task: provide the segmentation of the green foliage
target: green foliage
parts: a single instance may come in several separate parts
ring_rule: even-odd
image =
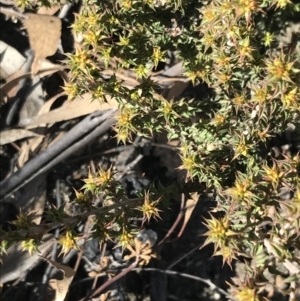
[[[126,143],[135,134],[149,138],[165,129],[170,139],[180,137],[181,169],[187,170],[189,182],[204,183],[207,190],[214,190],[217,196],[218,204],[215,210],[223,215],[220,219],[212,215],[205,223],[208,229],[206,243],[215,243],[215,255],[221,255],[228,264],[242,256],[253,260],[248,267],[248,280],[233,288],[233,296],[240,301],[257,301],[263,298],[262,276],[269,267],[298,261],[295,255],[299,248],[300,182],[299,176],[300,166],[299,154],[291,153],[277,157],[270,151],[270,140],[281,135],[292,123],[299,131],[300,115],[300,64],[299,39],[296,32],[289,44],[280,46],[276,38],[286,27],[288,20],[299,19],[300,6],[288,0],[215,0],[211,1],[183,0],[156,0],[113,0],[109,1],[84,1],[82,12],[77,15],[73,28],[74,34],[83,36],[83,41],[69,57],[67,62],[71,70],[71,81],[64,88],[71,98],[88,91],[97,100],[105,102],[108,95],[118,100],[120,110],[115,128],[118,140]],[[167,58],[168,51],[176,51],[186,70],[185,75],[195,84],[205,82],[214,93],[200,101],[195,99],[168,100],[158,93],[158,88],[153,79],[151,71]],[[128,222],[128,218],[140,213],[145,221],[159,216],[158,205],[169,189],[164,188],[164,192],[150,199],[151,192],[144,192],[145,203],[135,205],[135,211],[123,208],[95,217],[94,232],[104,239],[118,236],[120,245],[124,247],[133,240],[135,231]],[[112,199],[124,199],[124,193],[118,184],[110,181],[112,176],[109,172],[104,175],[90,175],[85,181],[84,194],[89,192],[93,195],[105,192]],[[135,72],[138,83],[132,90],[125,86],[117,75],[124,70]],[[291,201],[282,201],[279,196],[282,186],[293,194]],[[110,67],[115,72],[108,79],[101,72]],[[85,203],[83,196],[78,193],[76,202]],[[265,232],[264,225],[269,225],[269,229]],[[112,222],[118,212],[118,218]],[[1,249],[5,249],[4,242]]]

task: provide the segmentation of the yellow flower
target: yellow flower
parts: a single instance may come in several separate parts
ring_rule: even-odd
[[[214,33],[210,33],[206,32],[202,38],[201,41],[205,47],[204,53],[205,52],[211,47],[216,44],[216,37]]]
[[[250,39],[248,35],[247,37],[239,42],[237,48],[239,55],[239,61],[242,62],[243,62],[245,57],[246,57],[250,60],[254,59],[253,58],[252,54],[254,50],[254,49],[250,44]]]
[[[87,210],[85,209],[90,209],[92,205],[92,198],[87,194],[80,192],[75,189],[74,189],[76,197],[75,201],[81,208]]]
[[[226,120],[227,116],[222,114],[215,114],[214,118],[213,119],[210,123],[211,124],[212,124],[216,126],[220,126],[224,124]]]
[[[70,82],[66,82],[66,80],[63,87],[62,87],[66,94],[67,94],[69,102],[70,101],[74,99],[78,96],[79,92],[78,87],[75,83]]]
[[[240,95],[235,93],[234,96],[235,97],[231,99],[233,100],[231,100],[234,105],[236,112],[237,114],[240,109],[241,108],[247,103],[246,100],[246,96],[243,94]]]
[[[291,78],[293,66],[295,62],[293,62],[289,61],[289,57],[285,56],[283,53],[279,56],[272,59],[268,59],[266,62],[266,70],[269,76],[269,80],[274,82],[281,81],[285,81],[292,82]]]
[[[245,283],[238,280],[238,286],[232,286],[232,285],[228,283],[230,286],[233,292],[233,297],[238,301],[260,301],[257,291],[254,287],[253,282],[253,280],[247,277]]]
[[[264,169],[265,174],[264,178],[268,181],[272,183],[274,185],[272,186],[277,186],[284,175],[284,172],[280,171],[279,167],[274,162],[272,168],[271,168],[267,166],[263,166],[263,171]]]
[[[202,15],[202,19],[201,26],[204,26],[205,24],[212,25],[217,21],[219,20],[219,14],[214,10],[214,6],[211,4],[207,6],[205,6],[205,9],[201,10]]]
[[[294,215],[299,217],[300,211],[300,186],[298,183],[297,187],[296,192],[295,190],[294,196],[291,202],[291,206],[290,206],[292,211],[294,214]]]
[[[248,24],[249,22],[250,24],[252,14],[253,14],[261,10],[258,5],[258,1],[254,0],[239,0],[237,4],[236,13],[238,17],[240,16],[244,16]]]
[[[232,160],[234,160],[240,156],[243,155],[245,157],[247,157],[250,149],[252,148],[253,144],[247,144],[244,136],[237,136],[239,137],[239,141],[238,141],[236,146],[235,147],[235,154]]]
[[[90,45],[94,47],[96,47],[99,40],[99,37],[100,31],[90,30],[86,32],[84,36],[84,44],[86,45]]]
[[[197,78],[201,78],[203,81],[210,82],[209,77],[210,74],[209,67],[207,67],[203,65],[203,66],[198,68],[197,70],[189,71],[185,72],[184,75],[188,77],[192,82],[194,84]]]
[[[89,54],[88,50],[84,50],[77,47],[75,54],[74,54],[70,56],[71,60],[70,64],[82,71],[86,70],[88,66],[92,63],[91,59],[89,58]]]
[[[188,151],[188,152],[184,153],[186,154],[181,155],[182,165],[177,168],[180,170],[186,170],[189,177],[193,177],[193,172],[194,174],[195,169],[198,165],[197,162],[196,153],[192,153]]]
[[[250,288],[245,286],[240,288],[239,289],[235,295],[235,298],[239,301],[259,301],[259,299],[254,288]]]
[[[240,201],[247,201],[251,199],[253,195],[253,194],[250,190],[252,189],[254,185],[250,177],[245,176],[240,173],[237,176],[234,187],[230,188],[225,191],[226,194],[231,197],[235,200]]]
[[[265,36],[263,40],[264,42],[264,46],[269,47],[272,43],[274,40],[274,35],[269,32],[266,32]]]
[[[213,256],[222,256],[223,258],[223,267],[225,263],[225,262],[229,265],[231,269],[233,269],[232,268],[231,264],[233,259],[237,259],[236,257],[236,253],[234,248],[229,245],[230,246],[228,246],[224,245],[226,246],[221,246],[219,250],[213,254],[215,255]]]
[[[289,91],[290,92],[285,92],[282,97],[282,101],[284,108],[289,109],[293,109],[300,110],[300,104],[299,100],[300,96],[298,93],[297,88],[296,86],[295,88]]]
[[[146,77],[151,69],[152,68],[148,68],[150,67],[143,64],[139,64],[134,70],[136,73],[136,77],[139,78]]]
[[[112,167],[111,167],[107,170],[105,170],[101,168],[99,169],[98,174],[96,178],[96,184],[99,186],[103,187],[110,183],[110,182],[114,180],[113,176]]]
[[[122,127],[115,127],[114,129],[116,132],[117,133],[115,137],[117,138],[117,142],[120,143],[121,141],[124,145],[129,140],[130,142],[131,138],[131,135],[128,128]]]
[[[264,104],[267,99],[268,93],[267,87],[264,84],[263,86],[259,86],[255,87],[252,89],[252,93],[251,100],[259,104],[260,105]]]
[[[69,230],[70,231],[66,231],[66,233],[58,239],[58,243],[62,246],[62,251],[61,249],[60,255],[62,254],[66,254],[65,255],[72,249],[76,249],[78,250],[79,248],[76,242],[76,240],[78,240],[79,239],[75,237],[73,232]]]
[[[273,1],[272,5],[276,5],[276,9],[280,8],[281,9],[285,8],[287,5],[293,3],[289,0],[273,0]]]
[[[124,108],[122,109],[121,109],[117,117],[116,118],[118,123],[118,127],[130,128],[131,124],[131,120],[134,118],[135,114],[133,110],[129,108]]]
[[[93,99],[100,100],[98,101],[103,101],[104,99],[105,93],[103,87],[103,85],[99,84],[95,90],[93,90]]]
[[[33,239],[27,239],[29,240],[25,240],[21,242],[22,251],[23,250],[27,250],[31,256],[32,256],[34,252],[40,252],[38,248],[38,243]]]
[[[208,237],[207,238],[201,248],[211,243],[215,243],[215,253],[218,248],[221,248],[225,246],[229,236],[236,235],[236,233],[231,230],[230,229],[230,220],[228,216],[219,219],[215,218],[210,214],[211,218],[209,219],[205,219],[206,223],[203,224],[208,228],[208,231],[203,235]]]
[[[84,185],[81,189],[85,189],[85,191],[89,191],[94,192],[96,190],[97,186],[95,182],[95,178],[93,174],[92,174],[89,169],[88,178],[83,179]]]
[[[157,207],[162,197],[159,198],[155,200],[151,200],[151,199],[149,191],[145,193],[144,200],[144,204],[136,209],[142,212],[144,216],[143,218],[144,222],[146,220],[149,222],[152,217],[155,219],[158,218],[160,218],[160,214],[158,213],[162,210],[159,210]]]
[[[28,229],[31,227],[36,225],[33,221],[35,217],[35,213],[26,214],[22,212],[21,212],[17,215],[17,219],[12,222],[15,226],[21,229]]]
[[[130,0],[122,0],[121,3],[122,7],[126,10],[129,10],[132,6],[132,1]]]
[[[230,66],[231,57],[223,51],[218,51],[220,52],[214,52],[213,57],[212,57],[217,67],[221,69],[221,68],[228,69]]]
[[[122,250],[123,250],[129,246],[127,245],[134,245],[134,237],[135,237],[137,233],[138,232],[133,230],[129,231],[128,229],[124,228],[123,227],[122,232],[118,237],[118,245],[116,246],[121,246]]]
[[[164,61],[164,59],[165,51],[161,51],[160,47],[155,47],[153,50],[152,58],[154,63],[154,66],[157,67],[158,63]]]

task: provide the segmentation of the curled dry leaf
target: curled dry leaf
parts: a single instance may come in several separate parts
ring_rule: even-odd
[[[138,260],[139,265],[148,265],[152,257],[153,258],[157,258],[157,256],[152,250],[151,246],[151,242],[148,240],[144,243],[136,237],[134,240],[134,248],[129,245],[128,244],[127,248],[131,253],[130,255],[126,255],[123,259],[127,261],[133,258],[135,258],[135,260]]]
[[[45,15],[27,14],[26,13],[27,19],[24,20],[24,24],[28,34],[31,48],[35,51],[35,56],[34,61],[32,65],[32,73],[35,74],[40,70],[41,61],[47,57],[52,55],[56,52],[60,38],[61,34],[61,20],[57,17]]]
[[[55,297],[55,301],[64,301],[69,289],[69,287],[75,275],[75,271],[70,267],[63,265],[60,264],[52,260],[42,257],[44,259],[53,266],[59,270],[63,273],[63,278],[62,280],[58,280],[52,281],[52,285],[53,284],[55,283],[56,293]]]
[[[54,123],[68,120],[76,118],[87,115],[99,110],[103,110],[114,109],[118,108],[118,104],[116,100],[107,96],[108,102],[106,103],[101,103],[96,100],[92,101],[92,96],[88,92],[81,97],[77,98],[71,102],[67,102],[61,107],[51,111],[45,114],[28,119],[21,120],[19,123],[19,126],[24,126],[27,128],[32,128],[44,124]]]
[[[198,202],[199,198],[199,194],[196,192],[191,195],[191,196],[186,202],[184,210],[185,210],[184,218],[183,223],[179,236],[181,235],[186,227],[187,224]]]
[[[54,5],[50,7],[41,7],[37,10],[37,14],[42,15],[47,15],[51,16],[53,15],[61,8],[60,5]]]
[[[22,144],[20,148],[21,148],[21,152],[18,159],[18,166],[21,167],[28,161],[30,153],[34,153],[36,150],[41,144],[45,139],[46,132],[49,125],[42,124],[35,130],[41,134],[43,135],[29,139]],[[54,96],[45,103],[41,108],[38,114],[38,116],[44,114],[45,114],[50,111],[51,107],[55,101],[59,98],[65,94],[61,93]],[[43,143],[45,144],[43,148],[47,147],[48,143]]]
[[[18,91],[18,86],[17,86],[22,79],[24,79],[32,77],[32,73],[23,73],[23,70],[18,71],[7,78],[7,82],[5,84],[1,86],[0,91],[0,95],[8,95],[10,98],[15,96],[17,91]],[[41,70],[35,75],[40,77],[41,78],[50,75],[58,71],[63,71],[67,67],[53,64],[52,65],[49,69],[47,66],[44,69],[44,65],[48,65],[47,60],[44,60],[42,64]]]
[[[5,80],[13,74],[20,70],[23,65],[24,65],[26,61],[25,57],[16,50],[16,49],[2,41],[0,41],[0,46],[1,64],[1,68],[0,77]]]
[[[4,254],[2,259],[3,263],[1,266],[0,281],[2,283],[6,283],[14,280],[22,276],[35,266],[40,262],[40,257],[38,253],[34,253],[31,257],[28,251],[23,251],[20,244],[14,244],[8,249],[7,254]],[[45,254],[52,249],[53,244],[56,240],[52,234],[46,234],[43,238],[43,242],[38,248],[41,253]]]
[[[1,140],[0,138],[0,145],[3,145],[11,143],[16,141],[22,139],[30,137],[34,137],[41,136],[41,135],[31,131],[23,129],[12,129],[8,130],[2,131],[0,133]]]

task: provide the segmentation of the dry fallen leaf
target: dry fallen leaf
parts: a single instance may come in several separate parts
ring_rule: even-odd
[[[198,202],[199,198],[199,194],[196,192],[191,195],[191,197],[186,201],[185,208],[185,212],[184,217],[183,224],[181,228],[180,233],[177,235],[179,236],[181,235],[186,227],[187,224]]]
[[[5,80],[10,76],[20,70],[25,63],[26,62],[26,58],[16,50],[16,49],[2,41],[0,41],[1,66],[0,78],[5,79]]]
[[[56,289],[56,292],[55,301],[64,301],[69,289],[69,287],[72,281],[75,274],[75,271],[71,268],[67,266],[63,265],[60,264],[52,260],[42,257],[44,259],[52,265],[63,273],[63,279],[54,281]]]
[[[53,16],[32,14],[28,13],[30,14],[26,14],[27,18],[24,21],[24,25],[28,33],[31,48],[35,51],[35,56],[34,61],[32,65],[32,73],[35,74],[39,71],[40,67],[41,61],[47,57],[52,55],[56,52],[60,38],[61,34],[61,20],[58,18]]]
[[[18,85],[21,80],[24,79],[32,77],[32,73],[23,73],[23,70],[19,70],[14,74],[7,78],[7,82],[0,88],[0,94],[6,94],[10,96],[11,97],[15,96],[15,93],[13,94],[10,93],[11,90]],[[66,69],[66,67],[58,65],[54,65],[49,68],[43,68],[35,75],[40,77],[41,78],[52,74],[58,71],[60,71]],[[43,64],[45,61],[44,59]],[[18,90],[19,89],[15,90],[18,91]]]
[[[28,161],[30,153],[34,153],[44,140],[47,129],[49,125],[42,124],[35,130],[41,135],[37,137],[29,139],[23,143],[22,144],[20,148],[21,152],[18,159],[18,166],[21,167]],[[59,98],[65,94],[61,93],[54,96],[50,99],[41,107],[39,112],[38,115],[46,114],[46,113],[50,111],[51,107],[55,101]],[[44,148],[48,146],[46,145],[45,144]]]
[[[32,131],[31,131],[23,129],[11,129],[9,130],[1,131],[0,134],[1,139],[0,140],[0,145],[3,145],[11,143],[21,139],[28,138],[26,137],[42,136]]]
[[[41,7],[37,10],[37,14],[42,15],[49,15],[51,16],[55,14],[61,7],[60,5],[54,5],[50,7]]]
[[[40,256],[38,253],[34,253],[31,257],[28,251],[22,251],[22,247],[18,244],[14,244],[8,249],[7,254],[4,254],[2,258],[3,264],[1,265],[0,282],[5,283],[12,281],[22,276],[28,272],[32,268],[37,265],[40,261]],[[40,252],[43,254],[51,250],[52,246],[55,241],[55,239],[52,234],[46,234],[43,238],[43,243],[39,247]]]
[[[81,97],[77,98],[71,102],[67,102],[61,107],[53,110],[45,114],[28,119],[21,120],[19,123],[19,126],[24,126],[27,128],[33,128],[39,125],[44,124],[54,123],[68,120],[76,118],[87,115],[99,110],[103,110],[114,109],[118,108],[118,104],[116,100],[107,96],[108,102],[106,103],[101,103],[97,100],[93,101],[92,100],[91,94],[87,93]]]
[[[134,239],[134,247],[133,247],[129,244],[128,246],[127,244],[127,249],[132,253],[129,255],[124,256],[124,260],[128,261],[129,260],[133,258],[135,258],[135,260],[139,260],[138,264],[142,266],[144,265],[148,265],[152,257],[153,258],[158,258],[158,255],[153,252],[150,240],[148,240],[144,242],[140,240],[137,238]]]

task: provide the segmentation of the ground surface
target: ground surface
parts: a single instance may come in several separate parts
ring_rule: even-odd
[[[212,199],[202,195],[181,238],[175,239],[180,229],[180,223],[171,236],[174,241],[165,244],[157,250],[160,255],[160,260],[152,260],[147,268],[176,271],[177,274],[164,274],[158,271],[148,270],[131,272],[111,287],[111,297],[99,296],[93,300],[136,300],[169,301],[173,300],[190,301],[226,300],[221,290],[226,291],[234,273],[227,264],[222,267],[221,257],[212,257],[213,247],[209,246],[199,249],[205,239],[202,235],[205,231],[203,218],[208,216],[208,211],[215,205]],[[117,145],[113,132],[109,131],[81,148],[51,169],[40,182],[43,183],[41,192],[43,206],[37,209],[42,211],[51,203],[55,204],[58,192],[63,202],[68,203],[74,196],[73,188],[80,189],[82,185],[81,178],[86,177],[91,166],[106,168],[113,164],[117,171],[126,170],[120,180],[128,192],[129,196],[134,197],[137,192],[155,179],[160,181],[165,185],[170,185],[177,179],[177,172],[173,169],[180,165],[179,156],[172,150],[153,145],[153,141],[145,141],[137,148],[123,148]],[[42,130],[43,140],[36,142],[36,147],[32,145],[33,141],[26,136],[21,139],[16,139],[0,147],[1,181],[49,146],[59,135],[68,131],[84,117],[78,114],[78,118],[55,121]],[[47,272],[48,265],[44,262],[37,265],[32,263],[29,268],[4,284],[1,300],[6,301],[22,300],[39,301],[53,300],[53,286],[43,290],[42,280]],[[78,270],[69,289],[67,300],[77,301],[86,296],[92,287],[97,288],[108,279],[105,275],[99,276],[98,280],[89,274],[99,259],[101,251],[97,239],[86,244]],[[28,37],[22,28],[20,21],[13,21],[0,12],[0,28],[5,29],[0,31],[0,39],[24,56],[29,47]],[[152,223],[146,227],[156,233],[159,241],[164,238],[176,219],[180,210],[179,201],[172,200],[170,210],[164,212],[160,221]],[[43,102],[37,110],[52,97],[61,92],[62,75],[55,73],[41,79]],[[73,20],[70,12],[63,22],[62,45],[65,52],[71,51],[73,43],[68,27]],[[106,256],[113,261],[115,271],[122,266],[121,251],[112,243],[107,245]],[[12,220],[19,208],[7,204],[1,206],[2,222]],[[205,86],[194,87],[190,85],[185,88],[185,94],[194,97],[208,93]],[[8,100],[1,108],[1,131],[5,128],[6,117],[11,108]],[[56,259],[74,268],[78,254],[73,252],[65,258],[60,257]],[[49,60],[56,64],[65,56],[58,52]],[[50,109],[58,108],[65,102],[65,98],[59,98]],[[19,86],[15,84],[15,93],[11,89],[9,99],[15,99]],[[50,278],[60,277],[57,272],[51,271]],[[12,125],[18,125],[19,114]],[[140,160],[127,169],[138,157]],[[21,260],[15,256],[12,261]],[[31,112],[31,118],[37,114]],[[284,297],[280,296],[280,300],[285,301]],[[9,57],[13,61],[15,57]],[[36,186],[38,182],[32,182]]]

